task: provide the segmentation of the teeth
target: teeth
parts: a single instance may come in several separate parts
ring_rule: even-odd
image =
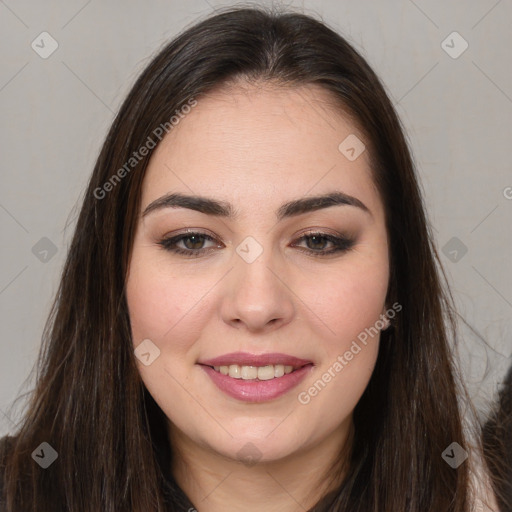
[[[278,378],[293,371],[293,366],[289,365],[283,365],[279,364],[277,365],[268,365],[260,367],[254,366],[241,366],[237,365],[221,366],[214,366],[214,370],[224,375],[229,375],[230,377],[245,380],[252,380],[256,379],[263,380],[270,380],[274,378]]]
[[[240,367],[241,371],[240,371],[242,379],[247,380],[255,379],[258,378],[258,368],[254,366],[242,366]]]
[[[275,376],[275,370],[273,365],[268,365],[266,366],[257,368],[257,378],[260,380],[270,380],[274,378]]]
[[[284,365],[275,365],[274,368],[274,377],[282,377],[285,373],[285,369]]]
[[[242,378],[240,366],[236,365],[230,365],[228,374],[230,377],[239,379]]]

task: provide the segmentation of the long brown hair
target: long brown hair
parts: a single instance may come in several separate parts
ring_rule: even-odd
[[[161,50],[141,74],[120,109],[105,140],[88,185],[52,311],[43,334],[36,385],[22,423],[5,456],[7,512],[33,511],[142,511],[185,510],[188,502],[172,477],[165,474],[173,453],[166,435],[164,415],[142,384],[134,359],[128,311],[124,294],[126,274],[140,202],[140,191],[152,149],[134,165],[125,165],[149,138],[158,143],[155,131],[193,98],[200,103],[202,95],[239,78],[251,82],[271,81],[291,87],[314,83],[329,91],[341,111],[349,115],[365,136],[373,177],[384,204],[390,244],[390,282],[387,301],[404,306],[391,328],[383,332],[377,363],[369,384],[354,412],[354,434],[349,471],[330,510],[358,512],[462,512],[468,510],[469,469],[466,463],[454,469],[443,460],[442,453],[454,441],[466,447],[462,416],[457,405],[458,387],[450,345],[455,325],[451,298],[445,287],[408,145],[399,120],[385,89],[363,57],[343,38],[321,22],[303,14],[248,8],[224,10],[189,28]],[[43,471],[30,456],[43,441],[49,443],[58,453],[58,460]],[[111,178],[124,166],[125,171],[120,179]]]

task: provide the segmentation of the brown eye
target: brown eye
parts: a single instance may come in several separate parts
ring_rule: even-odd
[[[205,241],[214,241],[216,240],[207,234],[196,232],[187,233],[164,239],[158,242],[165,250],[190,257],[195,257],[210,251],[213,247],[204,248]],[[182,247],[177,246],[182,242]]]
[[[297,240],[302,241],[306,241],[307,252],[320,256],[330,255],[335,253],[347,251],[354,245],[355,241],[351,239],[343,237],[338,237],[324,233],[308,233]],[[325,250],[327,244],[331,244],[331,250]]]
[[[306,237],[306,241],[308,246],[308,248],[316,250],[321,249],[319,250],[325,249],[326,244],[329,242],[326,237],[322,236],[314,235]]]
[[[201,235],[187,235],[189,236],[182,237],[181,240],[184,244],[187,249],[192,249],[194,250],[201,249],[203,244],[204,244],[204,239],[205,237]]]

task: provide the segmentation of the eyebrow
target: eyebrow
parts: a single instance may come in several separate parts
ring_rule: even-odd
[[[187,208],[208,215],[218,216],[232,220],[238,218],[238,213],[229,202],[216,200],[207,197],[192,195],[186,195],[179,193],[170,193],[155,200],[148,205],[142,213],[142,218],[150,213],[165,208]],[[372,216],[370,210],[359,199],[338,191],[335,191],[328,194],[297,199],[283,204],[276,212],[276,217],[278,221],[310,212],[335,206],[352,206],[358,208]]]

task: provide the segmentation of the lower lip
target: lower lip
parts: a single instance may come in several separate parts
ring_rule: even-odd
[[[216,386],[226,394],[236,399],[247,402],[266,402],[277,398],[283,395],[295,387],[306,377],[313,367],[312,363],[281,377],[263,381],[255,380],[246,380],[233,378],[216,371],[212,368],[204,365],[200,365],[203,370],[208,374]]]

